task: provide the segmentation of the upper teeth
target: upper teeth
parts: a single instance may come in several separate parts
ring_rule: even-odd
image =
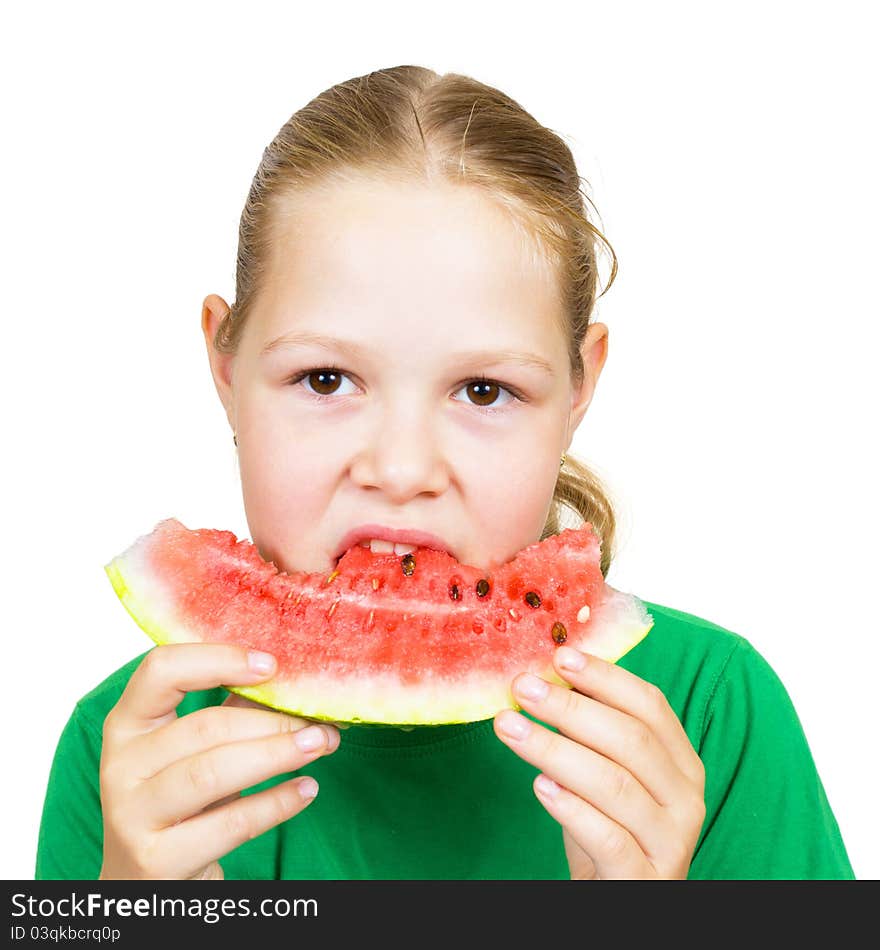
[[[369,547],[374,554],[388,554],[393,553],[401,556],[416,551],[416,546],[378,539],[366,540],[360,541],[360,546]]]

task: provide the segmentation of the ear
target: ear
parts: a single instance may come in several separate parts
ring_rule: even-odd
[[[235,407],[232,383],[232,374],[234,354],[221,353],[214,345],[214,339],[219,325],[231,309],[222,298],[215,294],[210,294],[204,299],[201,318],[201,325],[207,349],[209,362],[216,390],[224,407],[229,423],[235,433],[236,429]]]
[[[582,364],[584,368],[583,380],[573,388],[566,446],[570,445],[574,433],[580,424],[591,402],[596,386],[607,356],[608,336],[608,327],[601,323],[593,323],[589,327],[580,349]]]

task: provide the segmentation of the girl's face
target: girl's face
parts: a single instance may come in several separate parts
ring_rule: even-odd
[[[551,503],[561,457],[589,404],[607,352],[607,327],[593,324],[582,349],[586,377],[580,386],[572,382],[554,275],[506,213],[474,188],[380,182],[371,178],[298,198],[289,206],[262,294],[233,356],[217,353],[211,341],[229,306],[213,293],[203,303],[202,324],[215,384],[237,438],[244,504],[251,537],[263,557],[283,571],[330,571],[356,528],[380,540],[387,531],[429,533],[461,562],[488,570],[511,559],[522,547],[539,540]]]

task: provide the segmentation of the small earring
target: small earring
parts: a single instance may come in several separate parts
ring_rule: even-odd
[[[234,444],[237,448],[237,438],[235,433],[234,432],[233,437]]]
[[[560,463],[560,467],[561,469],[564,465],[566,460],[566,455],[564,452],[561,456]]]

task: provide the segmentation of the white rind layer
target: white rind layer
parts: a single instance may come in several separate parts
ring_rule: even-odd
[[[468,722],[491,718],[502,708],[518,707],[510,692],[511,679],[524,670],[512,668],[502,674],[449,678],[426,676],[417,683],[404,683],[393,674],[338,676],[306,674],[290,681],[271,680],[255,687],[227,687],[234,692],[265,705],[308,718],[333,721],[409,725],[430,725]],[[155,581],[144,559],[144,546],[137,543],[104,567],[116,593],[135,621],[156,644],[201,642],[206,638],[177,619],[173,603],[161,584]],[[640,599],[606,585],[604,601],[594,606],[582,633],[569,628],[566,644],[614,663],[643,639],[654,623]],[[542,663],[528,670],[550,681],[566,685],[554,672],[549,655]]]

